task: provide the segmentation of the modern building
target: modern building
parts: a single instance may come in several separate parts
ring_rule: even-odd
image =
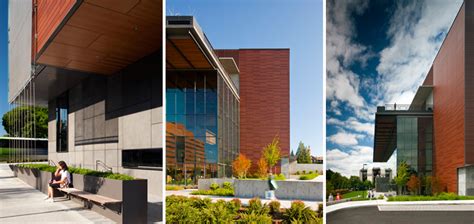
[[[194,18],[190,16],[168,16],[166,23],[167,28],[166,41],[166,99],[166,152],[167,174],[175,183],[186,184],[199,178],[230,177],[232,173],[232,161],[241,153],[247,156],[256,164],[262,153],[262,149],[277,136],[279,137],[282,156],[288,160],[289,152],[289,49],[251,49],[215,50]]]
[[[474,53],[474,35],[474,1],[466,0],[460,9],[437,55],[427,73],[426,78],[423,83],[418,89],[411,105],[391,105],[377,108],[375,123],[374,162],[386,162],[396,149],[397,153],[397,165],[404,161],[416,172],[420,175],[433,176],[439,179],[442,188],[450,192],[456,192],[461,195],[474,195],[474,170],[470,168],[474,163],[474,90],[472,86],[474,82]]]
[[[382,177],[387,178],[390,180],[392,179],[392,170],[389,168],[384,168],[374,167],[369,169],[365,168],[362,168],[359,172],[359,177],[361,181],[365,181],[367,180],[373,183],[375,183],[376,178]]]
[[[122,1],[68,0],[61,1],[42,0],[9,0],[9,102],[14,105],[33,104],[49,108],[48,143],[48,159],[55,162],[63,160],[71,166],[99,170],[109,170],[148,180],[148,196],[161,200],[162,194],[162,129],[162,78],[162,0]]]

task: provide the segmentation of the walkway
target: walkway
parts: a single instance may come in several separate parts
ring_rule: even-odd
[[[14,177],[7,164],[2,163],[0,166],[0,223],[4,224],[7,223],[74,223],[115,223],[99,214],[84,208],[82,205],[69,200],[58,199],[55,203],[47,202],[43,200],[46,195],[24,183],[19,179]]]
[[[191,195],[190,193],[196,190],[191,190],[187,189],[189,190],[170,191],[166,191],[166,195],[168,196],[173,195],[179,195],[191,197],[211,198],[213,202],[214,201],[221,200],[229,201],[235,198],[236,197],[223,197],[219,196],[199,195]],[[322,203],[322,202],[307,201],[303,201],[306,205],[311,207],[311,209],[316,210],[318,209],[318,205]],[[280,203],[281,208],[289,208],[291,205],[292,200],[278,200]],[[244,205],[248,205],[248,200],[249,202],[250,198],[239,198]],[[268,203],[272,200],[261,199],[262,203]]]
[[[413,201],[393,202],[389,202],[385,200],[368,200],[366,201],[361,201],[345,202],[332,205],[326,207],[326,212],[329,213],[345,209],[350,209],[360,207],[376,207],[380,211],[467,211],[474,212],[474,200],[462,200],[440,201]]]

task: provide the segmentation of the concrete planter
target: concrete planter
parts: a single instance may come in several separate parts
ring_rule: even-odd
[[[315,181],[289,181],[277,181],[278,188],[275,192],[276,199],[293,200],[320,201],[323,201],[323,183]],[[265,191],[270,190],[268,185],[268,181],[264,180],[240,180],[236,179],[238,180],[234,180],[234,187],[235,197],[250,198],[257,197],[261,198],[265,198]]]
[[[119,200],[122,200],[122,206],[114,206],[112,205],[104,208],[100,206],[92,205],[91,209],[119,223],[147,223],[147,212],[148,208],[147,195],[147,179],[127,180],[116,180],[99,177],[76,174],[72,174],[72,179],[73,187],[80,190]],[[14,173],[14,175],[29,185],[47,194],[48,183],[52,176],[52,173],[31,169],[19,167],[11,164],[10,167]],[[81,203],[83,202],[78,199],[73,199]]]
[[[233,184],[234,183],[234,179],[228,178],[211,178],[209,179],[198,179],[198,189],[201,190],[209,190],[211,184],[216,183],[220,185],[218,186],[223,186],[221,185],[225,182],[229,182]]]

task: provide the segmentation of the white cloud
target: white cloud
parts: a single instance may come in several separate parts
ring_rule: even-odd
[[[348,146],[358,145],[358,140],[364,138],[364,135],[358,134],[350,133],[343,131],[339,131],[339,132],[335,134],[328,137],[327,138],[329,141],[339,145]]]
[[[343,121],[336,118],[331,117],[327,119],[327,124],[334,125],[338,126],[347,130],[350,130],[365,134],[369,136],[373,136],[374,134],[374,124],[369,122],[362,122],[357,119],[357,118],[353,117],[349,117],[347,120]]]
[[[368,117],[363,108],[368,104],[359,92],[360,78],[346,67],[354,63],[358,63],[365,64],[372,55],[365,46],[353,42],[352,38],[355,32],[355,29],[351,19],[353,14],[360,14],[367,8],[368,2],[363,0],[353,0],[351,1],[328,1],[327,34],[326,52],[327,62],[326,66],[327,70],[326,89],[326,95],[328,100],[337,100],[341,102],[345,102],[352,110],[365,118]],[[330,108],[337,114],[341,111],[334,106]]]
[[[327,168],[340,173],[345,176],[358,176],[360,170],[364,164],[367,164],[367,168],[377,167],[384,168],[391,168],[394,172],[396,169],[396,154],[392,155],[392,157],[385,163],[372,163],[373,155],[373,148],[368,146],[360,146],[358,145],[353,147],[353,149],[347,152],[342,151],[339,149],[332,149],[327,151]]]
[[[389,24],[389,29],[387,34],[390,39],[390,44],[380,52],[380,63],[377,67],[377,71],[380,75],[378,82],[378,94],[380,99],[386,103],[409,104],[412,100],[419,85],[421,85],[439,49],[444,37],[452,23],[462,3],[462,0],[450,1],[435,0],[433,1],[409,1],[397,2],[397,8]]]

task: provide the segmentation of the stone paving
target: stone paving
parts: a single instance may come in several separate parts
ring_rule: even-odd
[[[4,224],[9,223],[95,223],[114,223],[113,221],[99,214],[84,208],[82,205],[62,198],[57,198],[57,202],[52,203],[44,200],[46,195],[24,183],[19,179],[14,177],[7,164],[0,164],[0,223]]]

